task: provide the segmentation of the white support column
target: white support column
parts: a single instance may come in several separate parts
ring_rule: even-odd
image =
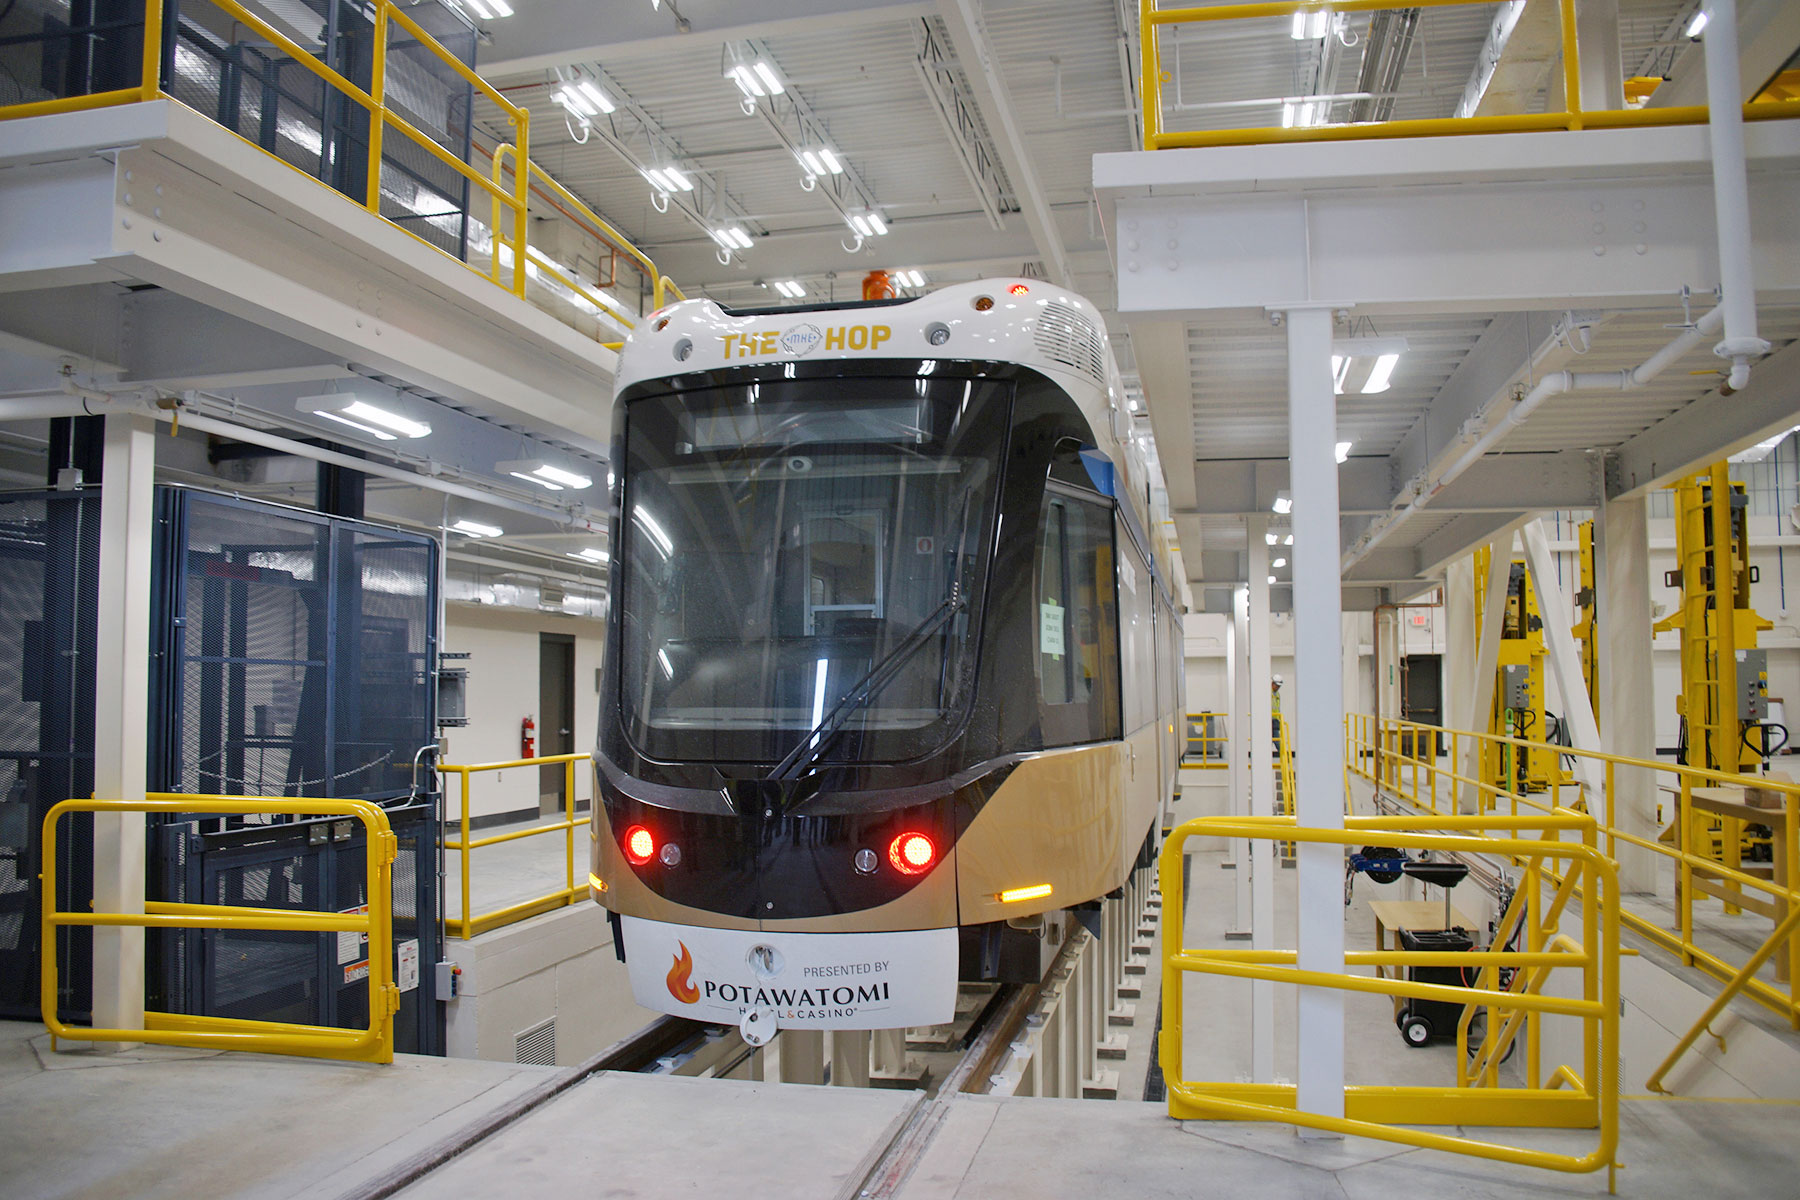
[[[831,1082],[832,1086],[866,1088],[870,1086],[871,1032],[866,1030],[834,1030],[831,1034]]]
[[[1331,366],[1332,312],[1326,308],[1306,308],[1287,312],[1290,468],[1294,539],[1295,696],[1293,703],[1297,822],[1301,827],[1342,828],[1344,823],[1341,651],[1340,512],[1334,445],[1336,438],[1335,393]],[[1343,850],[1334,844],[1302,843],[1297,846],[1298,964],[1301,971],[1344,973]],[[1344,1114],[1344,1037],[1342,992],[1333,989],[1300,988],[1298,999],[1298,1107],[1301,1111],[1340,1117]]]
[[[1574,748],[1592,752],[1600,750],[1600,740],[1581,665],[1581,657],[1572,632],[1572,612],[1557,581],[1554,562],[1543,527],[1542,518],[1527,523],[1521,532],[1528,566],[1531,573],[1543,621],[1548,663],[1563,698],[1563,711],[1558,714],[1570,730],[1570,743]],[[1574,773],[1587,798],[1590,813],[1600,811],[1604,769],[1593,759],[1576,757]]]
[[[101,509],[101,542],[98,569],[96,668],[100,673],[95,716],[95,794],[102,799],[142,800],[146,792],[152,541],[153,533],[155,423],[145,416],[117,415],[106,418]],[[144,931],[137,927],[101,927],[92,931],[93,1022],[99,1028],[141,1029],[144,1025]],[[96,814],[93,826],[94,910],[102,912],[143,913],[146,870],[146,819],[142,813]]]
[[[1230,813],[1235,816],[1248,816],[1250,811],[1245,739],[1250,729],[1250,675],[1246,661],[1250,643],[1248,628],[1248,591],[1242,587],[1232,591],[1233,616],[1227,631],[1227,678],[1230,697],[1227,751],[1229,762]],[[1245,842],[1234,840],[1227,843],[1230,861],[1235,871],[1234,888],[1234,920],[1227,937],[1250,938],[1252,929],[1251,874]]]
[[[1270,589],[1268,583],[1268,553],[1264,538],[1268,522],[1262,515],[1247,518],[1247,617],[1249,652],[1248,738],[1250,751],[1249,796],[1252,816],[1273,816],[1275,810],[1272,741]],[[1274,842],[1264,839],[1249,841],[1248,860],[1251,882],[1251,913],[1252,949],[1276,950],[1274,906]],[[1252,1011],[1252,1082],[1274,1082],[1274,983],[1257,979],[1251,983]]]
[[[1443,675],[1444,721],[1449,728],[1462,730],[1473,729],[1475,717],[1472,708],[1475,690],[1473,672],[1478,650],[1475,635],[1473,555],[1466,555],[1447,566],[1444,594],[1445,640],[1443,658]]]
[[[1654,696],[1653,643],[1647,497],[1605,501],[1595,523],[1599,646],[1600,729],[1603,747],[1610,753],[1644,759],[1655,759],[1655,712],[1647,698]],[[1658,833],[1654,774],[1641,769],[1615,767],[1613,785],[1613,819],[1619,829],[1653,843]],[[1616,845],[1622,890],[1640,892],[1655,889],[1654,852],[1620,841]]]
[[[1373,635],[1376,651],[1372,665],[1375,677],[1375,715],[1381,719],[1394,719],[1400,717],[1402,695],[1400,673],[1403,656],[1401,643],[1402,633],[1399,610],[1391,607],[1377,610],[1373,615]]]

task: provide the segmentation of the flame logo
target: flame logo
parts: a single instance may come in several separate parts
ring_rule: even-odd
[[[680,954],[674,957],[672,966],[666,977],[666,984],[671,995],[683,1004],[694,1004],[699,998],[699,989],[691,983],[691,975],[694,965],[692,956],[685,944],[678,942]]]

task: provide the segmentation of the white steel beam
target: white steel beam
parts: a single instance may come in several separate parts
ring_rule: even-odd
[[[105,418],[95,669],[101,672],[95,707],[94,786],[98,799],[142,801],[146,792],[154,502],[155,422],[144,415],[124,414]],[[92,932],[92,1013],[96,1028],[139,1029],[144,1028],[145,961],[143,928],[100,926]],[[146,817],[143,813],[101,814],[93,816],[93,905],[96,912],[143,913],[146,872]]]
[[[1607,455],[1604,490],[1609,500],[1639,497],[1795,424],[1800,413],[1800,342],[1795,342],[1756,365],[1747,387],[1728,396],[1717,390],[1668,416]]]
[[[1513,536],[1509,533],[1489,543],[1490,558],[1484,592],[1482,616],[1472,684],[1473,690],[1464,709],[1470,719],[1466,728],[1478,733],[1486,732],[1493,703],[1504,610],[1512,560]],[[1472,740],[1463,747],[1462,761],[1457,765],[1457,773],[1468,779],[1479,778],[1479,757],[1477,745]],[[1478,794],[1471,788],[1462,793],[1460,808],[1465,814],[1477,812]]]
[[[1096,156],[1095,185],[1114,208],[1120,312],[1190,313],[1212,309],[1279,309],[1307,303],[1354,304],[1358,312],[1491,312],[1568,306],[1625,307],[1667,302],[1684,286],[1710,289],[1719,277],[1706,130],[1670,127],[1253,147]],[[1783,216],[1800,208],[1800,122],[1761,122],[1746,129],[1759,292],[1766,302],[1800,297],[1800,230]]]
[[[1595,754],[1603,749],[1572,628],[1573,614],[1560,585],[1542,518],[1527,522],[1521,530],[1523,545],[1536,593],[1547,650],[1547,663],[1561,693],[1563,708],[1558,715],[1570,734],[1570,743],[1575,749]],[[1600,764],[1592,758],[1576,756],[1574,768],[1575,777],[1585,793],[1589,812],[1602,811],[1603,779]]]
[[[1250,803],[1253,816],[1274,816],[1274,783],[1272,745],[1272,677],[1270,591],[1266,576],[1268,555],[1263,536],[1268,524],[1265,514],[1246,519],[1249,577],[1247,585],[1249,640],[1249,692]],[[1251,905],[1252,949],[1276,950],[1274,898],[1274,843],[1267,839],[1251,839],[1247,846],[1252,890]],[[1259,1083],[1274,1083],[1274,982],[1254,979],[1251,985],[1251,1081]]]
[[[1647,496],[1624,500],[1606,500],[1595,518],[1599,652],[1600,728],[1603,748],[1609,753],[1646,760],[1656,759],[1654,697],[1653,638]],[[1613,822],[1622,830],[1653,844],[1658,834],[1656,779],[1652,771],[1616,765],[1613,770]],[[1615,847],[1623,890],[1653,891],[1656,880],[1656,854],[1641,847],[1619,840]]]
[[[1248,661],[1251,642],[1249,634],[1249,600],[1247,588],[1232,588],[1232,616],[1227,628],[1227,678],[1229,699],[1227,752],[1230,787],[1230,812],[1235,816],[1251,816],[1246,760],[1250,748],[1245,744],[1252,728],[1250,671]],[[1242,839],[1227,842],[1227,853],[1234,871],[1234,921],[1227,937],[1247,938],[1252,935],[1251,863]]]
[[[1297,823],[1303,827],[1341,829],[1344,823],[1342,633],[1339,558],[1338,474],[1335,466],[1336,406],[1332,374],[1332,311],[1314,306],[1286,312],[1290,447],[1292,474],[1296,687],[1293,701]],[[1337,974],[1344,972],[1343,855],[1336,845],[1302,842],[1297,845],[1298,965],[1301,970]],[[1344,1112],[1344,994],[1334,989],[1304,987],[1298,991],[1298,1110],[1341,1118]]]
[[[1073,286],[1069,262],[1055,217],[1033,165],[1005,83],[1000,74],[975,0],[940,0],[939,8],[949,37],[994,139],[1004,167],[1051,282],[1067,287]]]

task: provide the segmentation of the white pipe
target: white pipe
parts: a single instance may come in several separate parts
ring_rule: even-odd
[[[557,522],[565,527],[601,533],[605,527],[592,519],[575,515],[569,511],[524,502],[446,480],[313,446],[284,437],[192,413],[182,413],[179,420],[185,426],[300,457],[476,501],[480,503]],[[172,420],[174,413],[158,412],[159,419]]]
[[[57,396],[0,399],[0,422],[9,421],[58,418],[121,412],[125,406],[113,404],[97,404],[87,399]]]
[[[1646,386],[1677,361],[1697,347],[1730,319],[1723,304],[1710,311],[1645,361],[1632,369],[1609,372],[1554,372],[1547,374],[1497,421],[1489,424],[1467,449],[1440,473],[1416,483],[1409,504],[1378,519],[1343,557],[1341,567],[1346,571],[1464,473],[1548,398],[1574,391],[1629,391]],[[1476,420],[1490,416],[1492,404]]]
[[[1725,337],[1713,348],[1717,356],[1731,360],[1729,383],[1734,390],[1742,390],[1749,378],[1749,359],[1767,354],[1770,344],[1758,336],[1743,125],[1736,0],[1704,0],[1708,19],[1702,41],[1706,70],[1713,185]]]

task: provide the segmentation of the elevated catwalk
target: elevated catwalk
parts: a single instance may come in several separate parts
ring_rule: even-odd
[[[370,1197],[427,1152],[492,1119],[559,1074],[555,1068],[405,1057],[386,1067],[147,1049],[124,1055],[52,1054],[37,1026],[0,1024],[0,1096],[8,1121],[0,1146],[0,1195],[24,1198]],[[923,1099],[917,1094],[602,1073],[564,1091],[395,1193],[405,1197],[536,1195],[845,1197],[860,1193],[867,1173]],[[1571,1177],[1361,1140],[1302,1142],[1283,1126],[1172,1121],[1156,1103],[967,1097],[943,1105],[933,1136],[893,1195],[905,1200],[969,1197],[1195,1196],[1369,1197],[1450,1195],[1496,1197],[1604,1196],[1605,1174]],[[1621,1196],[1789,1195],[1800,1168],[1800,1106],[1785,1102],[1739,1103],[1637,1100],[1622,1105]],[[1593,1144],[1590,1131],[1494,1131],[1493,1136],[1565,1152]]]

